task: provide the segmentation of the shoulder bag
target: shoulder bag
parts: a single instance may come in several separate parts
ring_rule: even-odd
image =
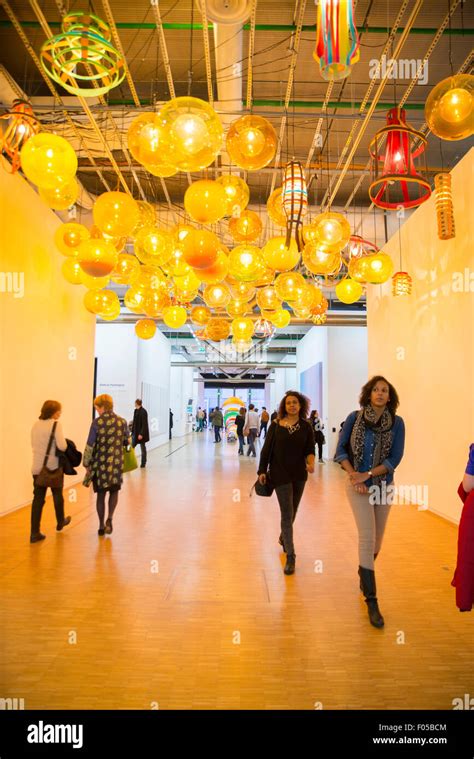
[[[63,471],[61,466],[54,470],[47,469],[47,461],[54,437],[57,424],[57,422],[55,421],[51,432],[42,468],[38,475],[36,475],[35,483],[41,487],[59,488],[63,488]]]

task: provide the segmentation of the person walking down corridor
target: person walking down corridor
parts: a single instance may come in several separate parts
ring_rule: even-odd
[[[216,407],[213,414],[212,420],[214,428],[215,436],[215,443],[220,442],[222,440],[220,432],[223,426],[223,415],[219,407]]]
[[[118,494],[122,484],[123,458],[123,450],[129,442],[127,422],[113,412],[113,400],[110,395],[102,394],[94,399],[94,405],[98,415],[91,425],[84,454],[83,463],[86,468],[88,476],[92,478],[93,488],[97,496],[96,506],[99,519],[99,526],[98,535],[110,534],[114,531],[112,521],[118,501]],[[105,500],[107,492],[109,494],[108,505],[108,517],[105,522]]]
[[[293,525],[309,473],[314,473],[315,447],[313,428],[308,419],[309,399],[297,391],[287,391],[280,405],[277,419],[271,424],[261,453],[258,471],[259,482],[264,485],[268,475],[277,495],[281,514],[281,532],[279,541],[287,555],[287,559],[284,573],[288,575],[295,572],[295,550],[293,536]]]
[[[204,427],[204,411],[199,407],[196,415],[197,425],[197,432],[203,431]]]
[[[135,448],[139,443],[141,450],[141,468],[146,467],[147,457],[146,443],[150,440],[147,411],[143,408],[141,399],[137,399],[135,403],[135,408],[132,426],[132,447]]]
[[[260,417],[260,429],[258,435],[259,439],[261,436],[263,430],[265,439],[267,432],[267,427],[270,417],[266,409],[263,405],[262,410]]]
[[[237,435],[239,443],[238,455],[243,455],[244,451],[243,447],[244,445],[244,435],[243,433],[245,424],[246,412],[245,407],[241,407],[238,414],[235,418],[235,422],[237,429]]]
[[[250,404],[249,409],[246,415],[245,424],[245,432],[247,432],[248,446],[247,456],[251,456],[256,457],[255,445],[254,444],[258,434],[259,420],[258,414],[255,410],[254,404]]]
[[[31,441],[33,456],[32,466],[33,484],[33,498],[31,512],[30,542],[35,543],[43,540],[47,537],[40,531],[41,517],[48,487],[50,487],[52,492],[57,525],[56,530],[60,531],[72,521],[70,516],[64,517],[63,470],[60,468],[56,450],[63,451],[67,450],[67,442],[64,436],[59,419],[61,415],[62,407],[58,401],[48,400],[43,403],[38,421],[33,426],[31,432]]]
[[[311,410],[310,421],[312,424],[315,437],[315,442],[318,448],[318,457],[319,463],[324,463],[322,450],[325,442],[325,437],[323,432],[324,426],[317,410]]]
[[[348,474],[346,493],[353,512],[359,535],[359,566],[360,588],[367,604],[370,623],[379,629],[385,625],[378,606],[374,566],[374,561],[380,551],[387,521],[391,507],[384,496],[388,486],[392,484],[395,470],[402,460],[404,450],[405,428],[403,419],[395,414],[399,404],[399,397],[394,387],[382,376],[373,376],[362,388],[359,400],[360,410],[351,412],[346,419],[337,447],[335,459]]]

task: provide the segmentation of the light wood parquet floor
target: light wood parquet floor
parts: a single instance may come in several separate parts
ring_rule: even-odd
[[[284,555],[278,545],[279,511],[275,496],[269,499],[248,496],[256,471],[256,459],[237,456],[236,444],[213,444],[210,431],[177,439],[149,454],[149,465],[125,475],[111,537],[98,538],[93,492],[77,485],[77,500],[65,509],[73,518],[71,526],[56,534],[51,498],[45,505],[42,527],[48,538],[40,544],[29,545],[29,506],[1,519],[1,698],[23,698],[27,709],[452,709],[452,699],[474,694],[474,615],[457,611],[451,582],[456,556],[457,526],[413,506],[393,506],[382,551],[376,565],[379,601],[387,624],[382,631],[371,627],[358,587],[357,535],[352,515],[344,496],[344,473],[331,461],[318,466],[307,486],[295,525],[297,568],[295,576],[283,576]]]

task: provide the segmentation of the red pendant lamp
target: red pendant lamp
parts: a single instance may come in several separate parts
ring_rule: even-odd
[[[423,134],[415,130],[406,123],[405,110],[398,106],[389,110],[387,117],[387,125],[378,131],[370,144],[369,149],[372,160],[372,182],[369,189],[369,195],[372,202],[379,208],[395,210],[401,206],[408,209],[417,207],[429,198],[431,194],[431,189],[428,182],[415,166],[415,160],[424,153],[427,141]],[[381,142],[386,138],[385,151],[380,154]]]

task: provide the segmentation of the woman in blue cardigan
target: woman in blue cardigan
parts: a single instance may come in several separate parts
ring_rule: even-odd
[[[344,423],[338,444],[335,459],[348,474],[347,493],[359,532],[359,568],[360,586],[366,600],[370,622],[374,626],[380,628],[385,624],[378,607],[374,569],[374,561],[380,550],[387,520],[389,515],[391,499],[387,497],[387,493],[391,495],[394,471],[403,457],[405,434],[404,420],[395,414],[400,401],[395,389],[383,376],[374,376],[363,387],[359,398],[360,410],[351,412]]]

